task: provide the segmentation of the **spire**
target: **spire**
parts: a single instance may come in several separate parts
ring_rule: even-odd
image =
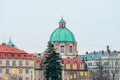
[[[66,27],[66,23],[64,19],[63,20],[63,16],[59,22],[59,27],[61,28],[65,28]]]

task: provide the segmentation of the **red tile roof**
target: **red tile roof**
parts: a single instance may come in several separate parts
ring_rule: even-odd
[[[20,49],[13,47],[15,46],[4,45],[0,45],[0,53],[5,53],[3,52],[8,53],[28,53],[23,50],[20,50]]]
[[[3,59],[7,58],[8,59],[13,59],[11,58],[17,59],[21,58],[22,59],[27,59],[39,62],[41,66],[42,62],[42,59],[39,57],[35,57],[31,54],[29,54],[23,50],[21,50],[17,48],[16,48],[13,46],[8,45],[4,44],[6,45],[0,45],[0,58]],[[7,52],[7,56],[6,54]]]

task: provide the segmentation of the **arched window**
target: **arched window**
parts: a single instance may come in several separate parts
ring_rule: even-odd
[[[62,45],[60,47],[60,53],[65,53],[65,47],[66,46]]]
[[[74,46],[70,45],[70,53],[73,53],[73,47]]]

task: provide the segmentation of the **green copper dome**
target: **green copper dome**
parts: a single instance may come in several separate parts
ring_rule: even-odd
[[[72,32],[67,28],[57,28],[52,34],[50,37],[50,42],[76,42],[75,38]]]
[[[58,28],[51,34],[50,38],[50,42],[76,42],[75,38],[72,32],[67,28],[66,27],[66,23],[64,19],[62,18],[59,22],[59,28]]]

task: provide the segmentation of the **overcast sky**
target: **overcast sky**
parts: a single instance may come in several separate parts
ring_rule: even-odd
[[[4,42],[8,42],[10,36],[17,47],[31,53],[34,52],[43,52],[46,48],[47,47],[47,43],[52,32],[57,28],[58,28],[58,23],[62,16],[63,16],[65,20],[67,23],[67,28],[68,28],[74,33],[76,40],[78,43],[78,48],[79,54],[83,54],[87,51],[90,52],[95,50],[97,51],[102,50],[106,50],[106,45],[109,45],[112,50],[117,49],[115,50],[120,50],[120,0],[0,0],[0,43]]]

